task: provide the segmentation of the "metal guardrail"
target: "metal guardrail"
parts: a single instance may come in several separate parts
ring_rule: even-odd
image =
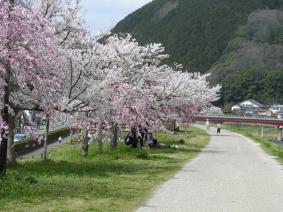
[[[197,115],[193,117],[194,122],[195,121],[205,121],[208,119],[212,122],[216,122],[221,121],[219,122],[234,123],[244,123],[257,124],[270,125],[279,126],[283,126],[283,120],[281,119],[277,119],[265,117],[249,117],[226,115],[221,116],[205,115]]]

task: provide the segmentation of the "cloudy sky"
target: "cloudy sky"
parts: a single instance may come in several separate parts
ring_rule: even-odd
[[[87,24],[91,29],[94,32],[104,31],[108,31],[129,14],[141,7],[147,3],[151,2],[153,0],[82,0],[82,5],[81,14],[85,17]]]

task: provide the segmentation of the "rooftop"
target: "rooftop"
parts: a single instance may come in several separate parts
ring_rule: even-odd
[[[247,99],[247,100],[241,102],[240,104],[241,104],[248,101],[255,105],[257,105],[259,107],[264,107],[266,106],[262,104],[255,100],[251,99]]]

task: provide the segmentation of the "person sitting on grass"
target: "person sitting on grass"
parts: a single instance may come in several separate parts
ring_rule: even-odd
[[[137,133],[137,131],[136,127],[132,127],[130,132],[129,132],[125,138],[125,144],[128,145],[132,145],[133,148],[137,148],[137,147],[139,140]]]
[[[139,135],[138,137],[140,141],[141,147],[143,147],[146,140],[147,140],[147,136],[148,132],[147,128],[146,128],[141,125],[139,125],[138,128],[138,135]]]
[[[157,147],[157,139],[155,138],[154,137],[152,133],[153,132],[150,132],[148,138],[148,144],[150,148],[154,148]]]

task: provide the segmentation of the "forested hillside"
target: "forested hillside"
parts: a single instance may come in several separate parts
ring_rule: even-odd
[[[282,0],[191,0],[156,0],[133,13],[120,22],[113,30],[114,33],[123,32],[128,32],[134,35],[141,43],[154,42],[161,42],[166,48],[171,57],[170,62],[176,62],[181,63],[192,71],[205,72],[215,63],[222,54],[228,43],[233,37],[239,26],[245,24],[250,13],[257,9],[264,8],[268,8],[272,9],[280,7]]]
[[[277,10],[257,10],[249,15],[247,24],[240,26],[234,38],[229,42],[224,54],[214,66],[211,70],[211,81],[214,83],[220,83],[224,86],[222,90],[224,102],[237,102],[249,98],[254,98],[266,104],[270,104],[273,102],[283,102],[283,11]]]
[[[219,83],[223,86],[222,93],[221,105],[234,103],[249,98],[253,98],[266,104],[283,101],[283,0],[170,0],[155,0],[124,19],[113,29],[113,33],[126,32],[131,33],[140,43],[159,42],[163,44],[170,55],[169,63],[177,62],[183,64],[183,67],[193,72],[212,73],[210,79],[213,85]]]

